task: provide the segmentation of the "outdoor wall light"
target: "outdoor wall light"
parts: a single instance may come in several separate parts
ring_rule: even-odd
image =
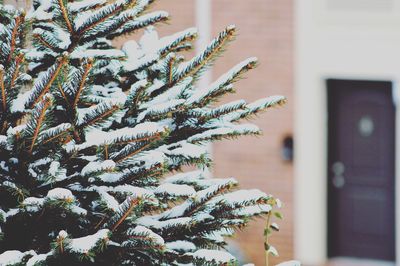
[[[282,149],[281,154],[284,161],[291,162],[293,161],[293,138],[291,135],[285,137],[282,142]]]

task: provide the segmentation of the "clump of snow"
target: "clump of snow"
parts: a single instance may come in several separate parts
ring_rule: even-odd
[[[44,262],[47,258],[53,254],[52,252],[48,252],[50,253],[42,254],[35,255],[28,260],[26,266],[30,266],[41,265],[38,263]]]
[[[107,193],[106,187],[95,187],[94,190],[96,190],[99,194],[102,201],[106,204],[108,208],[114,211],[117,211],[119,208],[119,203],[114,197]]]
[[[92,85],[90,89],[90,95],[85,96],[92,101],[99,103],[103,101],[110,101],[111,98],[114,103],[121,104],[121,105],[125,103],[127,98],[127,97],[125,93],[124,94],[121,88],[117,87],[107,88],[103,86],[97,85]]]
[[[75,198],[70,190],[63,188],[54,188],[47,193],[47,198],[57,200],[75,200]]]
[[[203,179],[204,177],[203,175],[204,171],[202,170],[194,170],[196,171],[185,172],[176,174],[166,178],[166,182],[167,181],[172,183],[179,182],[189,179],[198,179],[196,178]]]
[[[160,230],[164,230],[167,228],[175,227],[180,228],[189,226],[193,220],[191,217],[182,217],[161,221],[157,220],[157,217],[148,217],[144,216],[142,217],[137,219],[136,222],[141,225]]]
[[[129,234],[134,235],[145,235],[153,240],[156,244],[160,245],[164,245],[164,239],[159,235],[155,233],[151,230],[143,226],[139,225],[133,229],[129,230]]]
[[[114,161],[110,160],[105,160],[105,161],[98,162],[100,161],[89,162],[82,170],[81,173],[82,176],[87,176],[93,173],[98,172],[114,169],[116,165]]]
[[[176,250],[188,252],[193,251],[196,249],[196,246],[191,242],[183,240],[176,240],[178,241],[168,242],[166,243],[166,247],[171,250]]]
[[[199,259],[201,259],[207,261],[213,261],[221,264],[228,263],[236,261],[235,257],[234,257],[229,253],[224,251],[214,250],[200,249],[193,253],[193,257]]]
[[[37,1],[40,3],[39,7],[35,10],[31,9],[28,13],[27,15],[27,19],[31,19],[46,20],[51,20],[53,17],[53,13],[48,11],[51,7],[51,5],[52,1],[43,0],[39,0],[41,1]]]
[[[182,216],[185,212],[191,205],[192,203],[192,199],[188,199],[190,200],[187,200],[181,204],[174,207],[164,212],[159,216],[162,218],[174,218]]]
[[[154,83],[146,89],[147,94],[150,94],[155,91],[159,89],[165,85],[165,82],[158,79],[156,79],[152,82]]]
[[[86,253],[94,248],[99,241],[104,240],[108,240],[109,235],[108,237],[110,231],[107,229],[102,229],[97,232],[97,233],[83,237],[74,239],[72,239],[68,248],[73,251],[77,253]]]
[[[23,252],[16,250],[10,250],[0,254],[0,265],[4,265],[4,266],[17,264],[22,262],[22,260],[25,256],[30,255],[36,255],[36,253],[32,250],[33,251]]]
[[[59,161],[54,161],[50,163],[50,167],[49,168],[48,173],[53,179],[54,177],[53,181],[59,181],[63,180],[67,178],[66,173],[67,173],[66,169],[62,168]],[[50,179],[49,182],[51,182]]]
[[[25,109],[25,104],[28,100],[30,96],[30,91],[26,91],[26,92],[18,94],[17,98],[13,100],[11,105],[10,110],[12,113],[23,112]]]
[[[155,189],[154,193],[159,194],[163,194],[172,195],[177,197],[190,196],[194,194],[195,194],[195,190],[190,186],[186,185],[182,185],[167,183],[166,183],[159,186]]]
[[[214,218],[214,216],[213,216],[208,213],[204,212],[199,212],[201,213],[196,213],[193,218],[195,221],[199,222],[203,222],[207,220],[213,220]]]
[[[142,49],[146,53],[151,53],[158,49],[158,45],[159,37],[157,31],[156,31],[154,26],[148,26],[145,30],[139,42],[139,44]]]
[[[257,205],[253,206],[247,206],[236,210],[233,212],[237,215],[244,216],[251,216],[263,213],[267,213],[272,210],[272,207],[269,205]]]
[[[208,151],[206,146],[204,145],[198,145],[186,142],[187,141],[182,141],[175,143],[168,146],[166,150],[164,151],[166,155],[172,156],[176,156],[183,157],[188,159],[195,158],[200,158],[205,155],[206,155]]]
[[[29,197],[23,200],[22,205],[24,205],[28,211],[35,212],[39,210],[43,205],[46,199],[45,198]]]
[[[0,135],[0,145],[2,146],[6,146],[7,144],[7,136],[3,135]]]
[[[137,197],[154,197],[154,193],[151,191],[147,189],[130,185],[126,184],[122,185],[119,185],[113,188],[109,187],[109,191],[113,191],[113,192],[129,194],[130,196]]]
[[[21,124],[21,125],[14,127],[9,127],[7,131],[7,135],[9,136],[11,135],[15,135],[19,134],[26,128],[26,124]]]
[[[104,173],[98,176],[99,179],[106,183],[113,183],[117,182],[121,180],[123,176],[123,173],[119,172],[114,172],[116,173],[111,172],[113,173]]]
[[[13,216],[19,213],[20,209],[18,208],[15,208],[8,210],[5,216],[5,218]]]
[[[0,164],[0,168],[6,171],[9,171],[9,167],[7,165],[5,161],[1,161]]]
[[[121,58],[125,57],[125,55],[122,51],[115,49],[102,50],[94,49],[86,49],[82,50],[74,50],[69,56],[73,59],[91,58],[108,59],[117,58]]]
[[[151,150],[143,152],[137,156],[133,157],[132,160],[140,162],[140,161],[144,163],[142,166],[143,168],[148,169],[149,169],[155,165],[162,164],[165,162],[166,158],[165,154],[162,152],[155,150]]]
[[[155,122],[144,122],[132,128],[128,127],[106,132],[95,128],[88,130],[85,135],[87,141],[83,143],[78,145],[71,141],[64,146],[68,153],[85,149],[93,146],[97,146],[108,145],[119,142],[133,142],[145,136],[151,136],[165,131],[166,128]],[[91,164],[91,168],[95,166],[95,164]]]
[[[214,201],[218,201],[217,202],[222,200],[225,204],[232,206],[232,207],[242,205],[245,203],[250,202],[255,203],[260,201],[260,200],[264,201],[269,198],[269,196],[263,192],[257,189],[252,189],[248,190],[240,190],[224,194],[214,198]]]
[[[122,62],[122,65],[125,70],[125,71],[132,72],[133,72],[151,64],[155,62],[159,59],[159,55],[154,53],[153,54],[149,54],[139,59],[133,60],[129,60],[125,62]]]
[[[76,214],[83,216],[87,215],[87,210],[84,209],[78,206],[74,205],[73,204],[70,208],[71,211]]]
[[[134,62],[138,59],[144,55],[144,54],[141,50],[139,45],[138,44],[135,40],[127,40],[123,45],[121,50],[127,55],[127,62]]]
[[[58,235],[58,237],[64,239],[68,237],[68,233],[64,230],[61,230]]]

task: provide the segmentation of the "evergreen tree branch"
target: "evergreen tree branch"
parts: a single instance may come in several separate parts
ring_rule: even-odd
[[[76,108],[77,105],[80,98],[81,93],[84,87],[86,80],[88,76],[89,72],[93,65],[93,59],[89,58],[87,61],[86,65],[84,67],[84,71],[80,81],[79,86],[75,94],[74,100],[72,106],[70,107],[75,108]],[[61,1],[63,0],[58,0]]]
[[[68,99],[68,98],[65,93],[64,89],[62,87],[61,83],[58,83],[57,88],[59,89],[60,93],[68,106],[70,107],[71,105]]]
[[[54,51],[55,50],[57,49],[47,41],[38,33],[34,33],[33,35],[34,39],[38,41],[44,46],[49,49]]]
[[[29,147],[29,153],[32,154],[33,149],[40,132],[41,129],[45,119],[46,112],[49,108],[51,106],[52,102],[50,97],[45,97],[42,101],[38,106],[38,108],[35,108],[35,112],[38,112],[31,118],[35,119],[35,122],[36,126],[35,126],[33,134],[30,141],[31,143]]]
[[[138,204],[139,204],[140,200],[136,198],[129,198],[131,199],[127,199],[127,207],[126,206],[124,207],[125,209],[123,212],[123,214],[118,220],[112,227],[111,231],[114,232],[123,222],[131,213]]]
[[[133,156],[137,154],[146,149],[152,145],[152,143],[147,143],[149,144],[144,145],[141,147],[126,154],[119,158],[116,156],[114,160],[117,163],[119,163],[127,159],[128,158]],[[159,137],[158,138],[159,140]]]
[[[30,93],[29,97],[25,105],[28,108],[32,108],[34,104],[41,100],[41,99],[50,89],[53,83],[56,79],[62,68],[66,63],[67,61],[67,56],[65,55],[63,56],[57,60],[56,65],[55,67],[50,69],[44,78],[44,80],[40,80],[36,82]]]
[[[20,66],[20,65],[24,60],[24,54],[20,53],[15,60],[15,65],[13,74],[11,80],[10,85],[10,89],[14,89],[14,86],[19,74]]]
[[[40,134],[39,139],[42,145],[44,145],[48,143],[53,141],[53,140],[57,139],[66,134],[70,131],[71,127],[71,124],[67,123],[63,123],[63,124],[57,126],[43,131]]]
[[[117,104],[106,102],[102,102],[96,106],[91,110],[84,115],[77,124],[77,129],[83,129],[87,127],[93,126],[94,127],[98,126],[101,127],[103,123],[108,122],[111,124],[113,122],[109,120],[114,116],[117,116],[122,112],[120,106]]]
[[[13,55],[16,48],[16,43],[18,35],[18,32],[20,25],[23,21],[24,15],[22,14],[14,18],[14,26],[12,31],[10,47],[10,50],[7,62],[10,63]]]
[[[72,26],[71,21],[70,22],[68,11],[64,4],[64,0],[57,0],[58,5],[60,9],[65,22],[69,31],[71,35],[74,35],[74,30]]]
[[[178,82],[184,78],[197,72],[210,62],[210,60],[213,60],[217,54],[221,52],[225,45],[234,37],[235,31],[235,26],[230,26],[223,30],[219,35],[210,45],[206,47],[204,51],[195,57],[191,60],[181,69],[177,71],[177,75],[174,79],[174,83]]]
[[[1,64],[0,66],[0,88],[1,92],[2,106],[3,113],[5,113],[7,109],[7,98],[5,86],[4,81],[4,72],[5,74],[4,68]]]
[[[126,34],[130,34],[139,29],[145,28],[147,26],[153,25],[160,22],[164,22],[168,21],[168,13],[164,12],[155,12],[153,13],[144,15],[140,17],[135,18],[131,16],[130,20],[126,20],[112,33],[108,35],[108,38],[112,39],[119,36]]]
[[[108,5],[104,7],[99,10],[94,14],[87,18],[81,26],[76,29],[78,35],[82,35],[85,32],[93,28],[101,23],[105,21],[109,18],[117,14],[121,11],[129,6],[133,6],[136,2],[136,0],[127,0],[121,1],[121,0],[114,3]],[[127,7],[127,3],[129,3],[129,4]]]

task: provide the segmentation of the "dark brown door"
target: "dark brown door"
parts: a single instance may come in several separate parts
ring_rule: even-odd
[[[328,147],[329,152],[328,161],[328,253],[330,257],[339,256],[369,258],[394,261],[395,257],[395,241],[394,204],[395,188],[394,184],[395,168],[395,109],[392,97],[392,83],[380,81],[327,80],[328,92]]]

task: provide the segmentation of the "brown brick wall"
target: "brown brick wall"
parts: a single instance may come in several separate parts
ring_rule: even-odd
[[[282,231],[274,234],[271,239],[271,243],[277,248],[280,254],[280,258],[274,262],[293,258],[293,169],[292,164],[283,162],[281,158],[281,143],[286,134],[292,134],[293,130],[293,41],[293,0],[254,0],[250,1],[234,0],[212,1],[213,12],[212,17],[214,35],[226,25],[235,24],[239,33],[237,39],[230,46],[224,56],[217,61],[213,73],[214,79],[240,61],[250,56],[255,56],[259,58],[259,66],[247,74],[246,79],[240,81],[236,84],[237,94],[226,97],[224,101],[241,98],[250,101],[266,96],[276,94],[284,94],[288,99],[288,104],[283,108],[271,110],[254,120],[264,131],[264,135],[260,137],[244,137],[234,141],[223,141],[214,145],[213,153],[215,164],[214,171],[216,175],[221,177],[234,176],[239,180],[242,188],[258,188],[274,195],[284,202],[283,212],[285,219],[279,222]],[[244,230],[237,238],[243,251],[250,261],[258,265],[264,265],[263,240],[263,231],[264,223],[261,219],[250,223],[250,228]]]

